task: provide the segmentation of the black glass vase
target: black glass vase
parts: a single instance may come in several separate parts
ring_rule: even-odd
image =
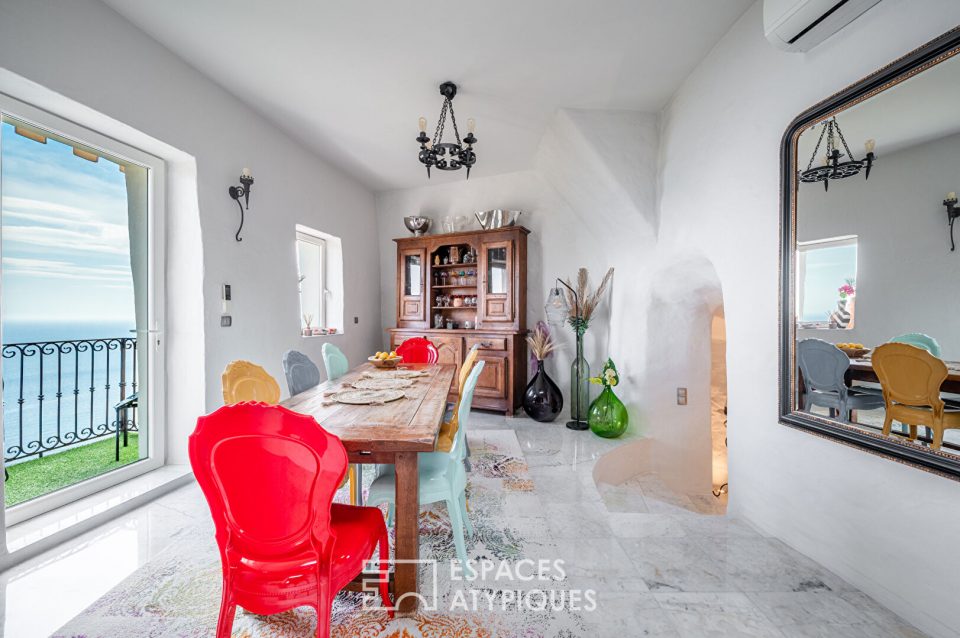
[[[559,415],[563,407],[563,397],[559,388],[544,370],[543,361],[538,361],[536,374],[529,383],[524,394],[522,405],[524,410],[530,417],[539,422],[551,422]]]

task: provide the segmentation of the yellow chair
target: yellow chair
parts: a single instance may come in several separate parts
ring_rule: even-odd
[[[279,403],[281,391],[277,381],[260,366],[244,360],[237,360],[228,364],[222,375],[222,385],[224,402],[228,405],[246,401],[256,401],[271,404]]]
[[[281,391],[278,383],[265,369],[260,366],[244,360],[236,360],[227,365],[222,375],[222,390],[225,404],[230,405],[245,401],[256,401],[271,404],[279,403]],[[355,466],[350,464],[347,478],[341,484],[341,488],[349,479],[350,491],[350,503],[356,505],[355,498],[356,473]]]
[[[479,345],[473,346],[464,359],[459,375],[458,384],[458,395],[453,407],[452,415],[450,419],[442,424],[437,440],[435,451],[450,452],[454,438],[458,428],[458,412],[466,381],[478,358]]]
[[[932,449],[937,450],[941,447],[945,429],[960,429],[960,412],[947,412],[940,391],[941,385],[948,375],[948,369],[944,362],[924,349],[903,343],[888,343],[875,348],[872,357],[872,363],[882,386],[886,412],[883,430],[884,435],[889,436],[894,419],[909,426],[909,435],[911,440],[917,439],[917,427],[921,425],[929,428],[933,431]]]

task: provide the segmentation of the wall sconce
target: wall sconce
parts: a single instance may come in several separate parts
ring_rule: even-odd
[[[957,218],[960,217],[960,207],[957,206],[958,202],[957,196],[955,192],[950,192],[942,203],[946,208],[950,233],[951,247],[951,251],[955,251],[955,245],[953,233],[954,223]]]
[[[230,197],[237,201],[241,216],[239,228],[235,236],[236,241],[242,241],[240,235],[244,221],[244,210],[249,208],[249,201],[250,189],[254,181],[251,172],[249,168],[243,168],[239,179],[241,186],[231,186],[228,190]],[[240,204],[240,197],[244,197],[244,203]]]

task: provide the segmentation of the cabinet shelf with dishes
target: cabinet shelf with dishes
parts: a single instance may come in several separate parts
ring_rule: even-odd
[[[389,330],[391,350],[412,336],[425,336],[437,345],[441,362],[460,366],[467,353],[474,346],[480,347],[480,359],[486,362],[475,395],[475,407],[512,413],[519,402],[526,384],[526,262],[528,229],[519,226],[497,229],[460,232],[397,239],[397,326]],[[441,305],[436,303],[438,298],[470,299],[472,303]],[[451,388],[451,397],[456,395],[455,383]]]

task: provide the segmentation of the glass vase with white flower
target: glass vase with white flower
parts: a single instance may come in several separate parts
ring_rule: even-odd
[[[608,358],[601,371],[600,375],[588,379],[591,383],[603,386],[603,390],[590,406],[588,414],[588,420],[591,431],[604,438],[615,438],[620,436],[626,431],[629,420],[627,409],[614,392],[612,388],[618,386],[620,382],[620,376],[612,359]]]

